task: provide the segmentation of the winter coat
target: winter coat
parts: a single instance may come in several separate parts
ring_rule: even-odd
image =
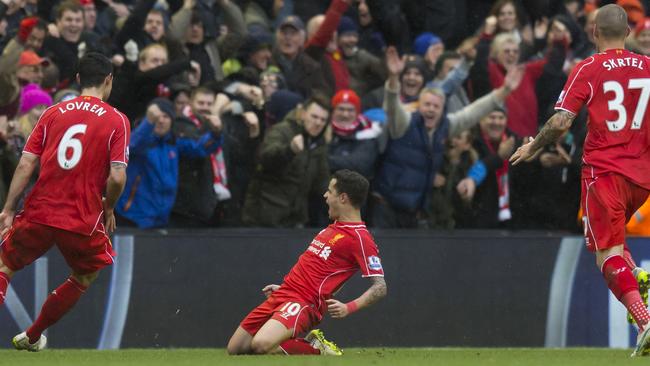
[[[153,134],[154,125],[145,118],[133,132],[129,146],[130,154],[130,161],[127,170],[127,183],[115,209],[118,214],[136,223],[140,228],[163,227],[167,225],[171,211],[175,201],[178,186],[179,156],[191,158],[204,158],[217,149],[222,143],[222,137],[216,137],[211,133],[206,133],[196,140],[185,138],[174,139],[171,132],[161,138]]]
[[[301,121],[296,119],[294,110],[280,123],[275,125],[269,129],[260,147],[255,175],[249,185],[243,211],[243,220],[245,224],[252,226],[291,227],[305,224],[308,219],[308,199],[311,194],[322,194],[327,189],[329,174],[329,168],[327,158],[327,146],[322,132],[317,138],[310,137],[305,131]],[[290,148],[291,141],[297,134],[303,134],[305,141],[304,150],[296,154]]]

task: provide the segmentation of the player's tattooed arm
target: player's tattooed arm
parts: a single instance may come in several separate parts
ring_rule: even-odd
[[[367,306],[371,305],[375,303],[387,295],[387,286],[384,277],[371,277],[372,284],[368,291],[370,295],[366,302]]]
[[[369,277],[372,283],[370,287],[357,299],[355,301],[359,309],[360,308],[364,308],[372,305],[377,302],[381,299],[386,296],[387,292],[387,286],[384,277],[380,276]]]
[[[554,143],[570,128],[575,116],[573,113],[566,111],[558,111],[547,121],[545,125],[535,138],[536,139],[528,139],[524,145],[520,146],[510,158],[510,162],[515,165],[525,161],[530,161],[534,160],[543,147],[549,144]]]
[[[334,299],[326,299],[329,314],[334,318],[343,318],[360,309],[370,306],[386,296],[387,292],[387,288],[385,280],[383,276],[381,277],[377,276],[375,277],[371,277],[372,284],[360,297],[346,304]]]
[[[554,143],[570,128],[575,117],[573,113],[564,110],[560,110],[553,115],[546,123],[533,142],[531,146],[531,150],[536,152],[545,146]]]

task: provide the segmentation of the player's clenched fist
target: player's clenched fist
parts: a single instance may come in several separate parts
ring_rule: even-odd
[[[334,318],[342,318],[346,317],[349,313],[346,304],[334,299],[327,299],[326,302],[328,307],[328,311],[330,315]]]

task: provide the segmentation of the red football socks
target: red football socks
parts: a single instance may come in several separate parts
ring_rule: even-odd
[[[66,281],[50,294],[45,302],[37,319],[31,327],[26,332],[29,339],[30,343],[34,343],[40,339],[42,332],[62,318],[76,303],[87,288],[72,277],[69,277]]]
[[[650,319],[650,314],[644,305],[638,290],[638,284],[628,265],[627,261],[622,257],[617,254],[606,259],[602,266],[602,272],[610,290],[626,307],[636,322],[640,329],[643,329]]]
[[[632,316],[639,327],[642,331],[650,320],[650,314],[644,304],[640,295],[638,291],[631,291],[626,294],[621,298],[621,302],[626,306]]]
[[[2,272],[0,272],[0,305],[3,305],[5,300],[7,289],[9,285],[10,279],[8,275]]]
[[[280,348],[289,355],[299,355],[320,354],[320,350],[315,348],[308,342],[303,339],[300,338],[296,339],[291,339],[287,340],[280,344]]]

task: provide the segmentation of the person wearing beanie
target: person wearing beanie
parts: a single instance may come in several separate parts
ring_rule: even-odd
[[[374,169],[379,153],[379,146],[378,139],[382,129],[378,123],[374,124],[361,113],[361,100],[353,90],[342,90],[335,94],[331,101],[332,111],[332,124],[333,137],[328,149],[328,159],[331,173],[341,169],[348,169],[358,172],[370,180],[374,175]]]
[[[184,156],[192,158],[205,158],[222,146],[223,138],[219,132],[209,131],[195,139],[185,136],[175,136],[171,128],[176,115],[173,103],[165,98],[155,98],[148,105],[146,115],[132,133],[130,145],[130,161],[127,170],[127,183],[115,209],[119,224],[144,228],[163,227],[167,226],[178,188],[179,157]]]
[[[273,39],[272,35],[264,30],[249,33],[244,43],[239,50],[239,60],[246,66],[253,66],[259,73],[268,69],[272,57],[271,48],[272,50]]]
[[[223,61],[236,56],[234,51],[238,49],[246,36],[247,32],[242,13],[240,9],[234,1],[217,1],[215,5],[221,13],[224,23],[228,30],[227,35],[220,37],[212,33],[216,28],[213,23],[214,18],[201,2],[197,2],[195,7],[191,7],[194,2],[185,1],[183,7],[173,15],[169,28],[169,38],[174,38],[182,41],[185,47],[189,52],[190,59],[199,63],[201,67],[201,85],[207,82],[220,81],[224,78],[222,67]]]
[[[373,54],[364,49],[359,47],[359,34],[358,27],[354,20],[346,16],[343,16],[337,30],[338,36],[337,38],[338,46],[342,54],[349,73],[349,89],[353,90],[359,95],[365,95],[370,91],[381,86],[386,77],[385,67],[381,59]]]
[[[303,101],[303,99],[301,95],[285,89],[286,90],[279,90],[273,93],[269,101],[265,105],[265,126],[268,128],[283,120],[287,114]]]
[[[413,49],[414,53],[422,57],[426,63],[427,67],[425,75],[425,80],[430,80],[434,77],[433,71],[439,57],[445,51],[445,47],[440,37],[429,32],[423,32],[414,40]]]
[[[221,66],[225,78],[240,71],[244,68],[248,68],[258,75],[268,69],[272,58],[272,52],[273,38],[271,34],[261,27],[255,26],[249,32],[244,39],[243,42],[235,54],[230,58],[224,61]]]
[[[28,138],[42,113],[54,103],[51,96],[40,88],[38,84],[27,84],[21,92],[18,125],[18,133],[26,139]]]
[[[425,84],[425,78],[427,74],[427,67],[423,58],[417,55],[407,55],[403,70],[400,76],[401,88],[401,98],[402,102],[411,104],[410,110],[413,111],[417,106],[416,102],[421,91]]]
[[[358,50],[358,43],[359,37],[357,24],[351,18],[347,16],[342,16],[337,31],[338,41],[338,45],[345,57],[350,57],[354,55]]]
[[[20,23],[16,38],[14,39],[15,45],[10,42],[4,52],[11,52],[12,48],[21,46],[25,49],[31,50],[37,53],[42,48],[43,42],[47,33],[47,23],[41,19],[35,16],[31,16],[23,19]]]

